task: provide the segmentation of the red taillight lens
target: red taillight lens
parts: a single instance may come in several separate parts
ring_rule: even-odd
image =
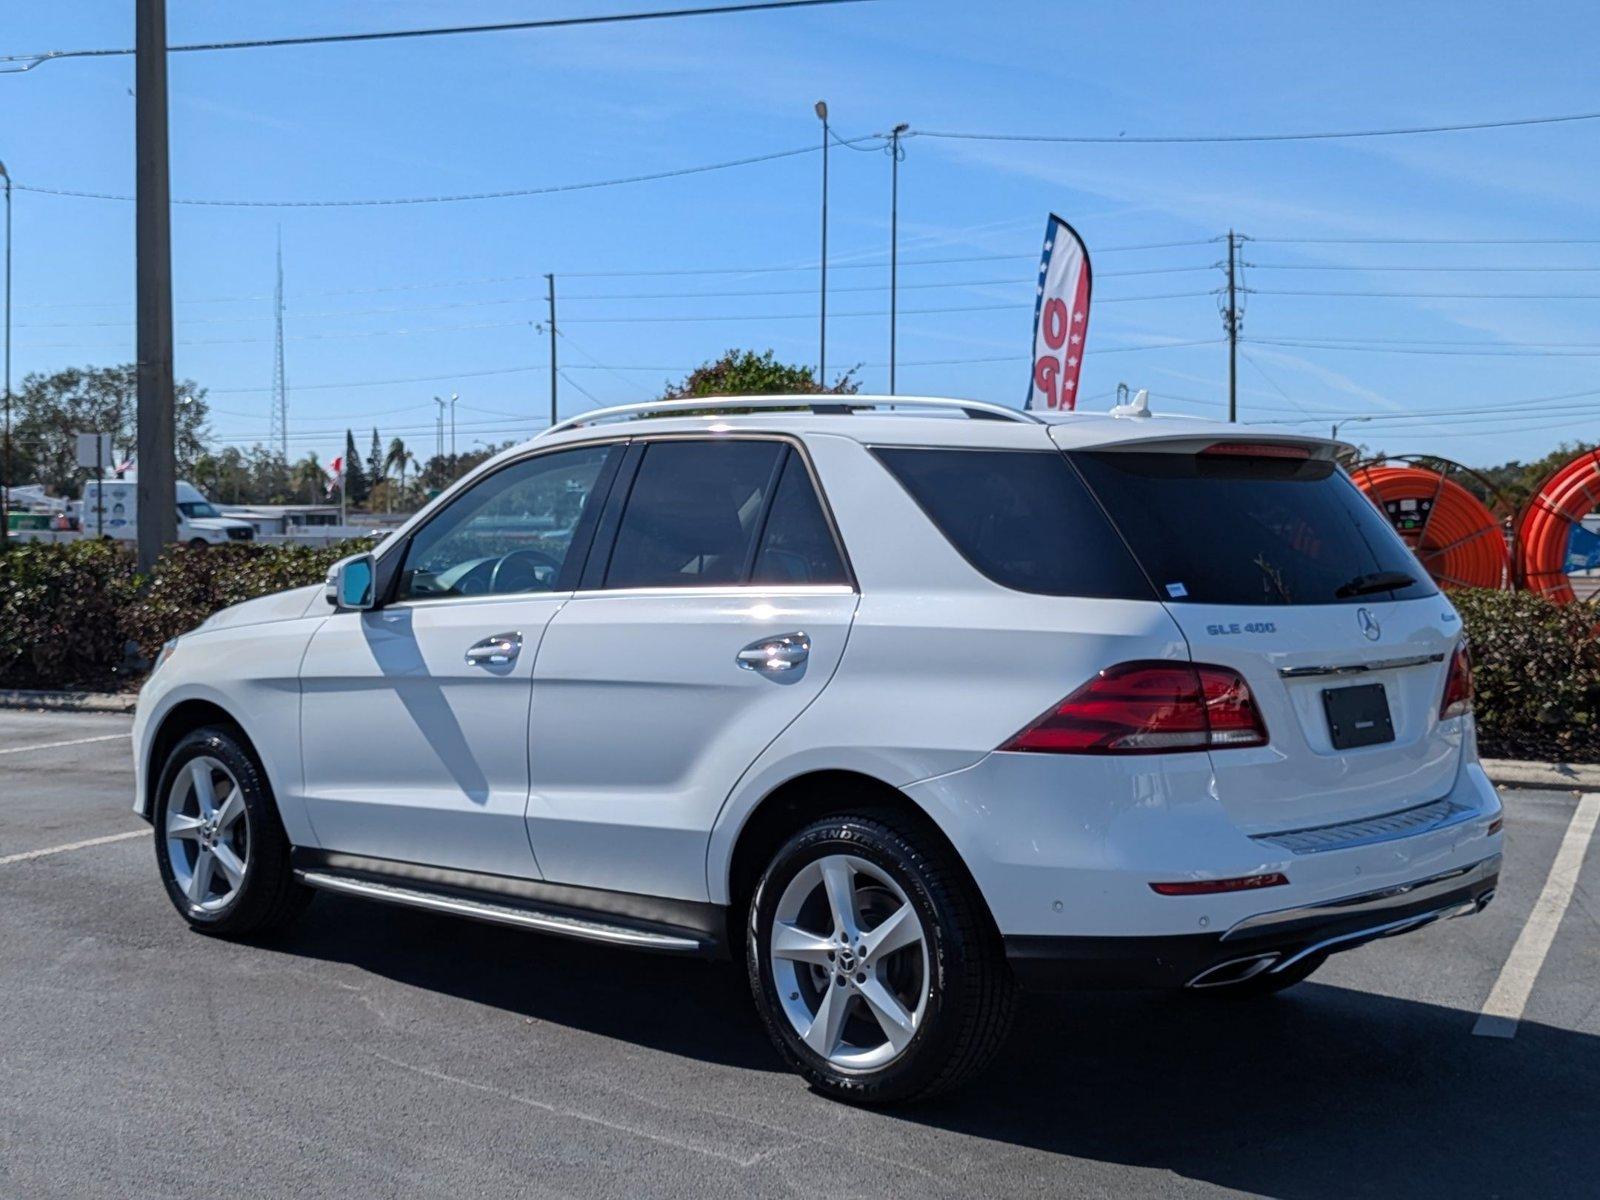
[[[1306,459],[1310,457],[1310,451],[1307,447],[1290,444],[1276,443],[1258,443],[1218,442],[1206,447],[1200,454],[1212,456],[1291,459]]]
[[[1002,751],[1101,754],[1163,753],[1266,744],[1267,732],[1244,678],[1229,668],[1189,663],[1133,662],[1107,668],[1002,745]]]
[[[1461,716],[1472,712],[1473,691],[1470,658],[1466,643],[1457,644],[1451,658],[1440,709],[1440,720]]]
[[[1163,896],[1208,895],[1287,885],[1290,881],[1280,872],[1259,875],[1183,882],[1153,882],[1149,884],[1152,890]]]

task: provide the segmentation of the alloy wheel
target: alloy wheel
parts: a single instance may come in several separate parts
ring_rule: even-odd
[[[165,824],[168,857],[177,887],[195,909],[216,914],[229,906],[238,894],[248,870],[250,851],[249,821],[242,791],[233,773],[216,758],[204,755],[192,759],[173,781],[167,800]]]
[[[929,971],[928,940],[923,924],[903,889],[883,869],[858,856],[833,854],[808,862],[789,882],[777,903],[768,949],[769,966],[784,1015],[806,1046],[835,1067],[858,1070],[881,1068],[901,1055],[917,1032],[927,1007]]]

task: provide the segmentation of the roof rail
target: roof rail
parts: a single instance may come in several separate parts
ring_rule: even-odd
[[[546,429],[540,437],[596,424],[686,413],[733,413],[802,408],[818,414],[833,414],[893,407],[897,409],[946,409],[958,411],[972,419],[999,420],[1038,424],[1045,423],[1031,413],[988,402],[939,398],[808,394],[804,395],[771,395],[747,397],[713,397],[664,400],[603,408],[563,420]]]

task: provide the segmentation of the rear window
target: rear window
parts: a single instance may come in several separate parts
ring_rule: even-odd
[[[1062,455],[1054,451],[876,448],[874,452],[966,561],[994,582],[1019,591],[1064,596],[1153,600],[1149,583],[1089,492]]]
[[[1426,572],[1381,515],[1330,460],[1101,451],[1068,453],[1165,599],[1176,602],[1252,605],[1312,605],[1426,597],[1437,592]],[[1411,585],[1373,588],[1394,572],[1412,578]]]

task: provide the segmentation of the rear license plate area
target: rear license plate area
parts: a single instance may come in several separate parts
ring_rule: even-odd
[[[1365,685],[1324,689],[1322,695],[1333,748],[1341,750],[1391,742],[1395,736],[1385,688],[1381,683]]]

